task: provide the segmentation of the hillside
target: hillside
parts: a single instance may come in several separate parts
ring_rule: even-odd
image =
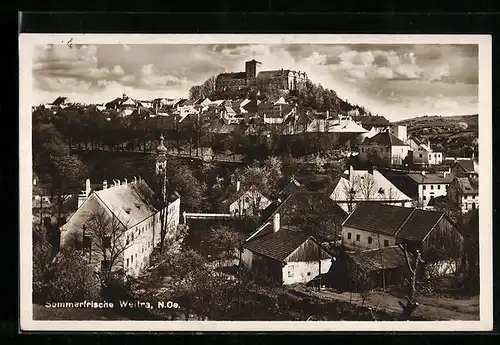
[[[470,156],[474,151],[477,156],[478,150],[478,114],[472,115],[442,116],[425,116],[403,120],[396,123],[408,126],[408,135],[415,135],[420,137],[429,139],[435,149],[443,152],[449,156]]]

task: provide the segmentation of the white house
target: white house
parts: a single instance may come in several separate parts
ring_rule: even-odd
[[[398,138],[390,133],[388,130],[377,134],[370,138],[366,138],[359,146],[359,154],[361,160],[367,161],[377,157],[387,164],[399,166],[403,164],[403,160],[407,157],[410,147]]]
[[[401,141],[406,142],[407,142],[408,138],[407,131],[407,126],[403,125],[395,124],[391,124],[390,131],[390,133],[400,139]]]
[[[114,180],[112,185],[108,186],[107,181],[103,181],[103,189],[98,191],[92,191],[88,197],[83,201],[76,211],[62,227],[61,232],[61,247],[70,246],[81,249],[84,256],[92,266],[113,271],[123,269],[128,275],[137,276],[148,264],[149,256],[154,248],[160,241],[161,222],[160,213],[151,203],[154,194],[145,181],[140,179],[129,182],[125,179],[124,181]],[[180,197],[176,194],[171,196],[167,211],[167,237],[174,236],[179,223],[180,211]],[[114,262],[110,260],[111,256],[117,258]]]
[[[421,165],[439,165],[443,163],[443,156],[442,152],[434,152],[430,146],[429,141],[425,142],[415,137],[411,137],[406,141],[410,147],[412,151],[413,159],[413,163]]]
[[[343,175],[338,177],[333,184],[333,190],[329,197],[346,212],[351,212],[360,201],[373,201],[408,207],[413,207],[413,202],[412,198],[406,195],[400,190],[381,173],[375,167],[373,171],[363,170],[354,170],[351,165],[349,170],[345,171]]]
[[[297,283],[307,283],[321,274],[327,273],[332,265],[332,257],[316,240],[310,233],[292,226],[285,226],[280,224],[280,213],[275,213],[271,222],[265,223],[258,229],[243,243],[241,257],[243,266],[247,269],[256,272],[258,276],[280,285],[287,285]]]
[[[418,201],[421,206],[426,206],[432,198],[434,198],[447,195],[448,190],[449,186],[452,181],[453,177],[447,170],[441,174],[427,173],[424,170],[420,173],[411,173],[407,175],[412,183],[412,188],[416,193],[414,194],[418,195]]]
[[[248,215],[252,215],[256,212],[259,212],[264,209],[268,207],[272,202],[258,190],[255,186],[251,186],[245,189],[241,189],[240,185],[240,181],[236,181],[236,189],[233,195],[224,201],[224,205],[228,208],[230,214],[241,216]]]

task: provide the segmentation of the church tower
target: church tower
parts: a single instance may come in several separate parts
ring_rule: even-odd
[[[156,151],[156,175],[162,175],[166,172],[167,156],[166,158],[167,149],[164,145],[164,139],[163,135],[161,135],[160,140],[160,144],[157,146]]]

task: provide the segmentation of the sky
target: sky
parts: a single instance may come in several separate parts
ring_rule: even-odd
[[[245,71],[245,61],[255,58],[261,63],[260,70],[289,69],[306,72],[312,82],[321,84],[326,88],[335,90],[340,97],[352,103],[365,107],[374,114],[385,116],[390,121],[426,115],[461,115],[478,113],[478,45],[453,45],[421,44],[417,45],[345,44],[326,45],[322,44],[253,45],[239,44],[125,44],[71,45],[39,45],[35,47],[33,59],[33,93],[35,104],[52,102],[59,96],[66,96],[70,101],[86,103],[105,103],[125,93],[132,98],[145,100],[163,97],[168,98],[188,97],[190,87],[220,73]]]

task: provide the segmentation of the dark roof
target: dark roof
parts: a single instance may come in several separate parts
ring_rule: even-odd
[[[244,72],[237,72],[233,73],[222,73],[217,76],[217,79],[245,79],[246,77],[246,73]]]
[[[443,212],[424,210],[413,208],[407,208],[403,207],[371,202],[361,202],[342,225],[370,232],[394,236],[397,238],[410,241],[423,241],[426,236],[435,226],[441,218],[446,216]]]
[[[406,240],[413,241],[423,241],[424,239],[442,217],[443,217],[444,213],[442,212],[423,210],[419,209],[415,209],[410,216],[402,226],[396,234],[396,237]]]
[[[381,132],[370,138],[366,138],[364,142],[363,141],[363,145],[370,144],[375,144],[387,146],[406,146],[406,144],[398,138],[388,132]]]
[[[351,227],[356,229],[363,230],[370,232],[379,233],[394,236],[400,227],[412,212],[413,208],[408,208],[373,202],[360,202],[344,223],[343,226]]]
[[[436,174],[428,174],[426,173],[425,175],[416,173],[411,173],[407,175],[407,176],[415,182],[419,184],[444,184],[451,183],[453,176],[451,175],[444,177],[442,175]]]
[[[57,106],[62,104],[66,101],[67,97],[58,97],[52,104],[52,105],[56,105]]]
[[[357,252],[347,252],[346,255],[360,268],[365,272],[369,272],[379,270],[385,270],[405,266],[406,264],[405,258],[401,250],[398,246],[392,246],[390,247],[385,247],[380,249],[368,250]]]
[[[276,260],[281,261],[285,260],[288,256],[304,242],[311,237],[310,233],[305,231],[286,226],[282,226],[277,232],[271,232],[265,236],[261,236],[254,238],[243,244],[243,247],[251,251]],[[272,225],[268,226],[272,228]]]
[[[390,123],[385,117],[381,116],[352,116],[352,119],[357,122],[360,122],[363,127],[368,127],[365,129],[369,129],[374,126],[377,127],[383,127],[388,126],[391,124]]]
[[[455,162],[465,170],[463,171],[470,172],[475,172],[474,165],[472,158],[471,159],[463,160],[458,160]]]

